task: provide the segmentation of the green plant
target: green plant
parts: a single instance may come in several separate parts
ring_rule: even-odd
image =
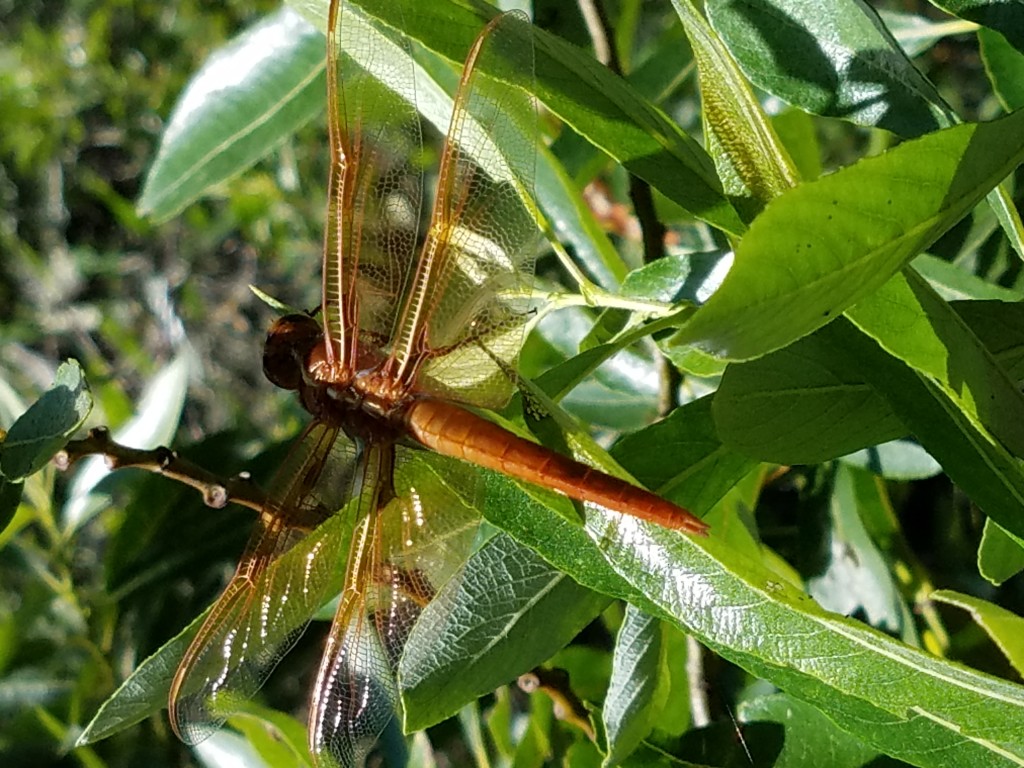
[[[466,567],[479,574],[517,569],[506,590],[453,591],[427,611],[403,658],[407,728],[422,729],[460,712],[461,739],[442,727],[430,733],[443,750],[526,765],[549,759],[595,765],[602,757],[580,731],[553,724],[550,707],[535,695],[529,712],[504,688],[482,708],[473,700],[544,659],[595,618],[603,644],[569,646],[550,661],[570,670],[570,685],[593,705],[606,756],[630,763],[857,765],[884,760],[931,766],[1015,765],[1024,760],[1024,688],[996,676],[1019,678],[1023,665],[1019,572],[1024,562],[1021,228],[1013,177],[1024,156],[1024,48],[1011,4],[943,4],[986,26],[875,12],[856,0],[827,4],[705,2],[705,18],[680,0],[673,16],[639,2],[619,5],[612,44],[630,75],[627,84],[550,32],[537,32],[537,93],[557,137],[538,163],[536,197],[595,286],[570,307],[543,323],[523,352],[522,368],[540,389],[614,441],[610,454],[643,483],[708,519],[712,537],[697,541],[591,514],[585,529],[504,478],[488,476],[486,498],[470,500],[501,533],[476,552]],[[150,752],[181,762],[158,716],[182,641],[169,639],[202,611],[250,522],[241,514],[208,511],[199,499],[159,478],[119,480],[122,505],[93,516],[107,501],[73,489],[62,519],[52,500],[53,469],[35,475],[1,465],[8,477],[26,476],[23,501],[0,543],[15,556],[4,568],[5,601],[22,603],[1,620],[0,671],[22,710],[0,712],[21,740],[70,742],[119,680],[137,670],[90,726],[89,736],[118,735],[74,753],[85,764],[133,764]],[[291,30],[286,45],[233,90],[202,101],[154,161],[140,207],[157,221],[179,215],[218,237],[234,227],[269,247],[270,287],[287,281],[272,258],[309,234],[300,256],[279,259],[300,280],[315,260],[315,226],[296,222],[323,200],[322,156],[294,160],[290,133],[318,113],[322,38],[281,11],[262,23]],[[487,12],[478,5],[437,2],[397,16],[392,3],[363,0],[367,16],[416,40],[423,77],[447,87]],[[263,394],[270,405],[219,439],[193,415],[191,460],[228,474],[274,466],[273,444],[297,430],[297,407]],[[601,176],[616,196],[627,183],[617,164],[651,184],[656,213],[672,230],[670,253],[643,265],[637,240],[620,231],[616,249],[580,197],[582,183]],[[232,723],[271,764],[302,764],[302,725],[255,703]],[[188,363],[177,362],[150,390],[162,394],[135,420],[159,440],[170,440],[183,400]],[[266,697],[286,712],[298,707],[318,650],[314,636],[297,649]],[[896,38],[913,53],[972,54],[945,37],[954,33],[978,38],[986,69],[936,64],[926,77],[911,64]],[[85,364],[107,418],[122,421],[130,409],[117,382],[104,382],[98,354]],[[695,84],[677,77],[691,59],[699,75],[705,151],[667,115],[695,133]],[[660,383],[677,372],[688,386],[655,423]],[[767,118],[749,83],[798,107]],[[585,448],[589,436],[543,421],[535,431]],[[723,702],[710,722],[698,709],[701,683]],[[188,205],[211,186],[231,193],[221,205]],[[235,175],[279,145],[276,166],[261,165],[253,178]],[[627,308],[671,302],[675,311],[641,317]],[[211,422],[219,427],[246,412],[244,397]],[[446,120],[447,105],[422,102],[427,119]],[[938,609],[937,602],[968,608],[975,623]],[[553,260],[541,264],[544,279],[566,281]],[[683,629],[716,655],[701,659]],[[726,253],[735,249],[733,268],[718,285]],[[183,306],[210,300],[181,288]],[[310,304],[310,293],[285,293],[291,303]],[[294,196],[285,178],[311,185]],[[322,20],[320,4],[298,6]],[[66,436],[75,420],[48,431]],[[140,745],[142,728],[160,737]],[[506,627],[497,644],[491,621]],[[50,657],[31,664],[35,647]]]

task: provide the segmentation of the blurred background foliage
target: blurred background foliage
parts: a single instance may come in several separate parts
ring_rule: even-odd
[[[49,386],[58,362],[70,356],[83,362],[97,402],[89,423],[121,426],[137,412],[145,389],[184,351],[188,394],[173,443],[194,461],[226,475],[247,468],[260,478],[275,462],[275,446],[295,433],[302,420],[295,403],[264,381],[259,364],[263,335],[274,314],[248,290],[251,283],[292,306],[314,306],[326,177],[325,127],[316,119],[260,164],[159,226],[137,216],[133,206],[175,98],[208,54],[278,5],[267,0],[157,3],[144,0],[0,0],[0,424],[7,426],[21,406]],[[135,666],[199,613],[221,586],[249,529],[245,515],[206,510],[195,494],[156,477],[134,474],[103,481],[114,502],[76,530],[60,518],[59,504],[65,479],[51,469],[31,481],[27,498],[33,514],[21,514],[0,537],[0,760],[4,766],[185,766],[196,760],[158,717],[89,748],[70,750],[79,729]],[[1024,591],[1019,577],[998,590],[979,579],[975,561],[981,518],[943,475],[889,486],[911,551],[940,586],[980,595],[1022,614]],[[796,468],[767,487],[758,516],[764,538],[798,568],[827,523],[829,468]],[[930,44],[915,61],[965,120],[991,118],[997,111],[971,34]],[[669,2],[608,2],[627,67],[672,44],[687,49]],[[639,235],[629,221],[625,177],[607,163],[579,174],[596,179],[595,205],[606,205],[605,222],[621,249],[639,254]],[[998,675],[1013,676],[1002,657],[965,613],[949,610],[930,624],[950,634],[952,655]],[[814,118],[826,171],[886,146],[885,135],[832,119]],[[279,709],[301,713],[306,685],[315,667],[322,633],[313,630],[289,657],[268,695]],[[687,61],[677,59],[664,109],[694,135],[700,132],[696,85]],[[1020,264],[995,235],[978,246],[974,272],[1005,287],[1021,288]],[[728,723],[728,701],[752,679],[710,655],[704,659],[715,722]],[[584,47],[589,41],[575,5],[539,0],[535,5],[536,23]],[[611,635],[606,622],[591,628],[574,651],[591,671],[607,663]],[[456,765],[469,761],[463,724],[448,723],[433,734]],[[973,220],[968,218],[931,250],[938,255],[956,255],[972,235]],[[942,16],[925,2],[885,2],[892,10]],[[574,141],[563,136],[560,158],[572,167]],[[788,509],[820,510],[797,524]],[[158,386],[155,398],[174,399]]]

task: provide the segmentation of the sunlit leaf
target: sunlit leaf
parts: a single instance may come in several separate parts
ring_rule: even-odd
[[[631,754],[644,738],[658,725],[668,691],[668,672],[660,620],[645,614],[632,606],[628,606],[623,623],[619,630],[614,654],[611,682],[602,710],[609,750],[604,765],[615,765]]]
[[[986,29],[979,29],[978,36],[982,57],[992,83],[993,88],[1007,110],[1012,110],[1024,107],[1024,52],[1012,46],[1002,34]]]
[[[267,17],[209,58],[182,94],[162,138],[160,150],[150,170],[138,206],[140,212],[160,221],[170,218],[209,187],[233,177],[251,165],[323,109],[325,85],[323,74],[324,36],[287,7]]]
[[[689,0],[674,0],[673,4],[687,33],[697,63],[704,112],[703,118],[710,150],[727,191],[744,214],[751,218],[772,199],[797,183],[799,178],[795,167],[753,91],[726,47]]]
[[[910,62],[867,4],[856,0],[834,0],[824,14],[817,5],[794,0],[769,0],[765,2],[736,2],[732,0],[710,0],[705,4],[711,24],[723,39],[753,84],[811,113],[844,118],[865,125],[877,125],[903,136],[918,136],[948,124],[937,91]]]
[[[985,524],[982,539],[978,553],[978,567],[981,575],[994,584],[999,585],[1024,570],[1024,537],[1016,536],[1006,530],[989,518]]]

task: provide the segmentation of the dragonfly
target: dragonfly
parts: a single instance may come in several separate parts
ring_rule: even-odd
[[[320,609],[340,593],[309,702],[309,748],[318,766],[351,766],[362,762],[398,706],[394,672],[412,625],[441,585],[456,573],[472,546],[480,516],[445,491],[443,481],[413,472],[414,458],[425,449],[557,491],[565,495],[690,534],[704,534],[706,524],[673,503],[514,434],[480,413],[506,404],[515,387],[514,370],[531,310],[530,278],[539,235],[530,195],[539,139],[531,94],[520,84],[533,78],[533,29],[521,11],[497,15],[477,36],[465,60],[440,158],[431,212],[421,228],[423,138],[415,74],[408,50],[386,35],[367,35],[354,6],[331,0],[328,13],[326,71],[330,157],[320,306],[315,312],[286,314],[271,326],[264,349],[264,372],[273,384],[295,393],[312,418],[272,479],[253,532],[234,574],[188,647],[169,689],[169,715],[173,729],[186,743],[198,744],[254,695]],[[384,62],[384,87],[356,62]]]

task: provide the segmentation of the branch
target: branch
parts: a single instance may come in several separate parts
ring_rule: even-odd
[[[162,446],[154,449],[137,449],[122,445],[112,439],[107,428],[99,427],[91,430],[86,438],[69,442],[54,458],[55,463],[63,472],[80,459],[90,455],[103,455],[107,467],[111,470],[132,467],[159,474],[198,490],[202,494],[205,505],[220,510],[230,502],[261,512],[267,500],[266,495],[251,479],[248,473],[244,472],[225,480],[180,457],[176,452]]]

